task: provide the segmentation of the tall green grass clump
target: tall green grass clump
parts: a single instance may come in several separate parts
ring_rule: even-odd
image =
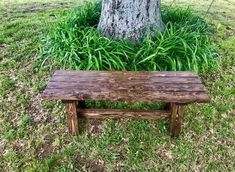
[[[165,26],[164,32],[160,33],[156,32],[153,37],[147,37],[143,40],[137,43],[132,43],[127,41],[115,40],[101,36],[97,31],[97,27],[100,15],[101,7],[101,2],[87,2],[67,13],[65,17],[59,22],[50,27],[47,36],[43,39],[44,45],[42,52],[42,65],[49,64],[63,69],[84,70],[157,70],[161,71],[170,70],[176,71],[179,70],[183,71],[188,70],[199,72],[203,72],[215,67],[217,63],[211,52],[212,48],[212,44],[209,36],[210,32],[208,25],[203,19],[197,16],[189,9],[176,9],[166,6],[162,8],[162,15]]]

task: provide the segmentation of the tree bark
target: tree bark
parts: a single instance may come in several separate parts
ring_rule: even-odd
[[[153,30],[158,30],[162,32],[163,28],[160,11],[160,0],[103,0],[102,5],[102,10],[98,28],[99,31],[102,35],[116,39],[122,39],[134,41],[138,41],[148,34],[151,34]]]

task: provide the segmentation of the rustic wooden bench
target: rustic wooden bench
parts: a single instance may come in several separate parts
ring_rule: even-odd
[[[191,72],[146,72],[96,71],[56,71],[49,82],[46,88],[42,94],[42,98],[53,100],[62,100],[66,107],[69,132],[74,135],[78,135],[78,128],[79,118],[85,117],[88,118],[124,118],[147,119],[170,119],[170,132],[171,136],[177,136],[181,131],[182,121],[182,117],[185,105],[196,102],[199,103],[205,103],[209,102],[208,94],[199,76]],[[169,108],[165,110],[132,110],[110,109],[87,109],[82,106],[85,100],[121,101],[132,102],[148,102],[152,103],[157,102],[162,102],[167,104]]]

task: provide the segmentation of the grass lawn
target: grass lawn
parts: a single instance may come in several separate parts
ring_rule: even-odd
[[[213,30],[212,40],[219,57],[219,70],[201,75],[210,93],[211,104],[197,104],[189,106],[185,112],[183,133],[177,138],[169,138],[167,121],[127,120],[107,120],[103,121],[92,120],[84,127],[85,131],[77,137],[73,137],[68,134],[64,112],[64,108],[60,102],[42,101],[39,94],[44,88],[54,70],[47,67],[40,68],[38,60],[42,46],[41,39],[46,33],[49,24],[57,21],[67,11],[79,5],[79,1],[67,1],[57,0],[40,2],[40,0],[2,0],[0,4],[0,171],[235,171],[235,66],[235,0],[216,0],[206,17],[205,13],[211,1],[198,0],[185,1],[187,0],[163,1],[165,5],[182,6],[188,6],[201,16],[206,18]]]

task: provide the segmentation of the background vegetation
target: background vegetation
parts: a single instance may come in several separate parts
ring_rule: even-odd
[[[184,130],[180,137],[171,139],[168,134],[166,126],[168,126],[166,121],[145,121],[125,120],[115,121],[111,120],[99,121],[91,121],[86,125],[83,134],[77,137],[68,136],[63,107],[60,102],[52,102],[42,101],[39,94],[44,88],[54,69],[50,69],[50,65],[54,60],[45,62],[44,67],[39,67],[42,49],[41,38],[47,34],[48,25],[60,22],[62,17],[72,12],[74,7],[80,5],[79,1],[65,1],[57,0],[49,1],[29,0],[5,0],[0,2],[0,167],[1,171],[87,171],[91,170],[100,171],[112,171],[116,170],[129,171],[171,171],[234,171],[235,163],[234,145],[235,131],[235,79],[234,75],[235,71],[235,13],[235,2],[231,0],[216,0],[206,18],[212,29],[211,34],[213,49],[218,53],[219,69],[202,74],[203,79],[210,93],[211,103],[206,105],[195,104],[187,108],[184,120]],[[164,0],[163,4],[177,8],[189,6],[197,15],[204,17],[210,1],[199,0],[195,1],[173,0]]]
[[[165,26],[165,31],[161,33],[156,32],[152,38],[148,37],[136,44],[130,42],[114,40],[100,36],[97,31],[97,27],[100,15],[101,7],[100,1],[96,1],[94,2],[82,3],[82,5],[68,12],[62,20],[50,27],[47,37],[43,40],[46,45],[43,51],[43,65],[46,61],[50,60],[49,64],[54,63],[61,68],[68,69],[105,70],[192,70],[198,72],[202,72],[216,67],[216,61],[213,55],[208,26],[204,20],[193,13],[191,9],[187,8],[177,8],[166,6],[162,6],[162,15]]]

